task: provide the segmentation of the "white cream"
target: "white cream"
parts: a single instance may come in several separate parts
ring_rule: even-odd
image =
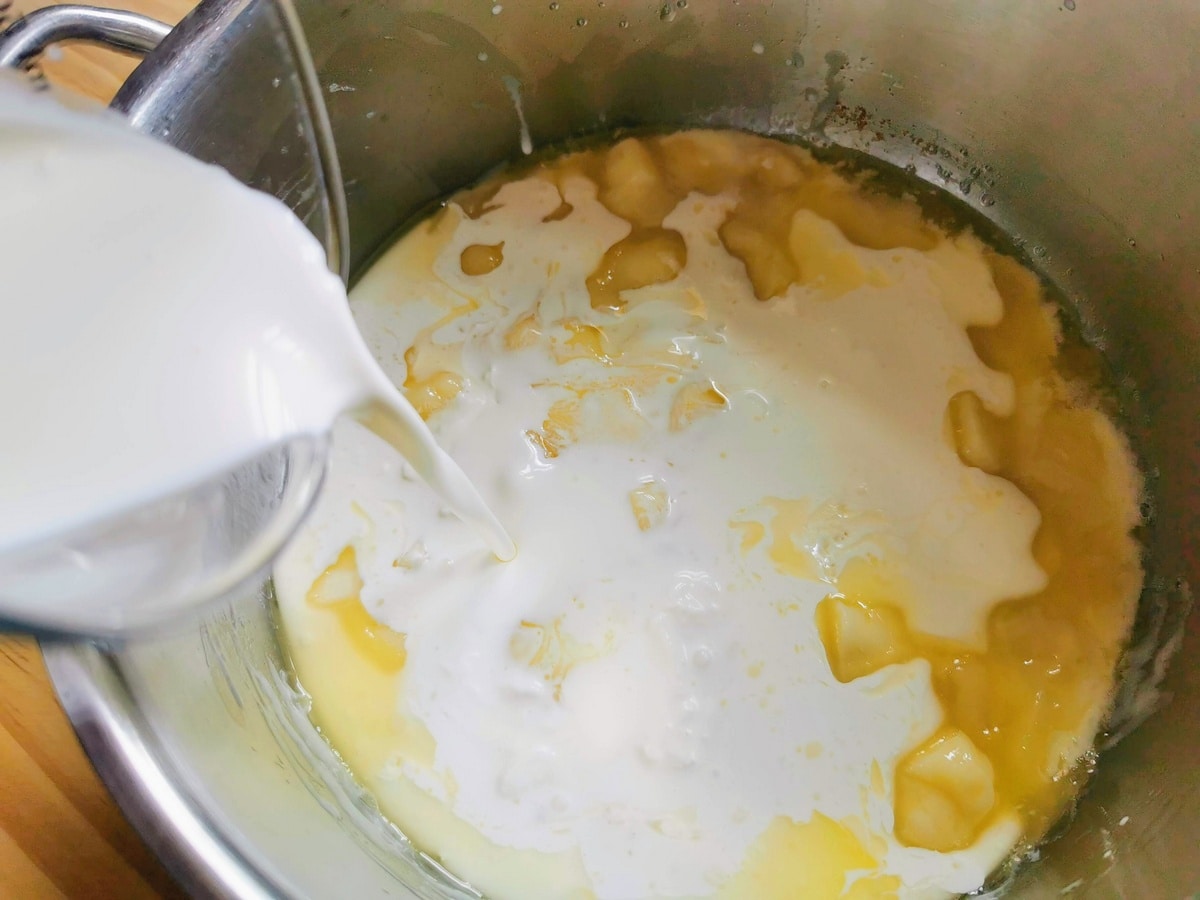
[[[14,82],[0,80],[0,161],[6,184],[0,231],[8,296],[0,336],[0,409],[8,434],[0,464],[0,554],[48,540],[198,484],[291,439],[327,433],[337,415],[374,403],[398,430],[393,437],[450,502],[477,518],[504,554],[503,534],[453,463],[433,443],[419,417],[380,373],[355,330],[341,281],[326,269],[323,249],[288,209],[275,199],[242,186],[225,173],[136,134],[116,118],[70,111]],[[60,595],[43,584],[35,596],[0,584],[9,611],[39,614]]]
[[[559,189],[538,177],[506,185],[475,221],[450,206],[442,223],[399,242],[364,278],[352,296],[354,314],[378,360],[397,384],[409,375],[403,352],[452,309],[478,305],[433,332],[439,353],[466,381],[460,397],[430,420],[438,439],[490,499],[521,549],[516,561],[500,568],[450,530],[436,501],[393,476],[394,465],[377,441],[350,422],[339,425],[332,475],[314,515],[276,569],[276,586],[294,654],[319,653],[330,625],[306,593],[347,544],[356,549],[363,604],[373,617],[406,636],[407,660],[396,682],[396,717],[427,729],[437,748],[429,765],[396,749],[390,764],[363,775],[401,827],[421,830],[423,847],[488,893],[503,897],[566,896],[568,890],[525,856],[461,852],[457,829],[403,801],[412,782],[497,847],[578,859],[583,875],[570,887],[602,898],[711,896],[728,883],[775,818],[851,820],[880,863],[879,873],[903,878],[903,897],[937,897],[976,889],[1019,837],[1020,824],[1002,816],[969,850],[943,854],[902,846],[892,834],[892,781],[898,759],[937,730],[943,715],[922,659],[844,684],[833,677],[813,618],[847,560],[869,552],[899,565],[919,602],[906,609],[914,628],[971,645],[982,643],[985,616],[1000,601],[1038,590],[1045,578],[1030,552],[1039,512],[1011,483],[963,465],[943,429],[949,397],[970,389],[997,413],[1012,410],[1012,384],[977,359],[964,328],[999,321],[1002,305],[974,238],[946,239],[932,252],[862,250],[812,213],[800,216],[811,245],[851,256],[870,276],[840,297],[802,286],[771,302],[756,301],[743,267],[715,239],[733,197],[689,195],[666,220],[687,242],[687,265],[674,281],[624,293],[629,306],[619,318],[592,310],[584,283],[607,249],[631,228],[600,205],[591,181],[573,176]],[[582,393],[576,433],[553,459],[527,434],[541,431],[553,405]],[[489,275],[465,276],[459,261],[465,247],[503,242],[503,263]],[[686,385],[713,386],[727,402],[689,419],[677,402]],[[604,362],[568,343],[587,323],[605,330]],[[533,310],[542,336],[523,349],[506,349],[505,338]],[[339,747],[382,737],[340,733]],[[545,220],[565,199],[574,209],[561,220]],[[743,553],[741,542],[761,525],[764,537]]]

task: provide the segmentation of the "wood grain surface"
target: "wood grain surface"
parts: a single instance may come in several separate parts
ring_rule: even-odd
[[[128,824],[91,767],[57,701],[36,644],[27,639],[0,636],[0,899],[17,900],[64,897],[103,900],[185,896]],[[41,69],[52,82],[107,102],[137,61],[96,47],[63,46],[41,62]],[[106,5],[138,11],[174,24],[193,6],[189,0],[120,0]],[[8,11],[8,20],[50,3],[16,1]]]

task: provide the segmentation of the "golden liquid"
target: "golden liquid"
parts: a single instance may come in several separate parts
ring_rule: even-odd
[[[1142,579],[1139,549],[1130,534],[1138,519],[1139,486],[1124,439],[1097,405],[1099,366],[1088,348],[1063,342],[1055,313],[1036,277],[1010,257],[989,250],[986,259],[1004,306],[1004,318],[993,327],[970,329],[969,337],[982,362],[1012,377],[1017,392],[1014,413],[996,417],[971,392],[954,396],[945,413],[945,434],[964,464],[1007,479],[1035,503],[1043,518],[1032,551],[1049,578],[1044,591],[1000,603],[989,615],[985,648],[962,646],[910,629],[905,612],[921,602],[881,558],[858,556],[837,573],[827,573],[789,537],[813,512],[797,501],[774,500],[771,523],[735,522],[745,551],[765,541],[769,557],[781,572],[831,582],[815,616],[833,676],[845,683],[915,657],[928,660],[944,717],[940,730],[901,759],[895,774],[895,834],[903,844],[942,852],[969,847],[998,817],[1016,814],[1027,842],[1036,842],[1063,813],[1088,773],[1090,737],[1100,728]],[[613,327],[581,326],[560,349],[565,360],[579,354],[602,362],[618,352],[622,291],[672,280],[686,263],[685,241],[662,220],[688,193],[735,191],[739,200],[717,233],[726,250],[743,263],[759,300],[767,301],[801,282],[832,298],[877,277],[827,237],[833,231],[861,248],[930,250],[946,237],[913,200],[874,190],[871,179],[817,161],[804,148],[733,132],[690,132],[626,140],[541,163],[531,173],[559,185],[567,174],[591,178],[605,207],[631,224],[631,233],[611,247],[586,282],[594,308],[611,312]],[[802,824],[782,817],[761,836],[723,897],[872,897],[894,895],[894,879],[859,877],[851,883],[846,872],[874,868],[877,858],[847,826],[818,816]],[[378,627],[351,592],[332,603],[314,600],[336,618],[349,649],[377,672],[403,669],[403,637]],[[409,349],[408,396],[427,419],[452,400],[460,387],[439,350],[420,340]],[[561,682],[570,666],[594,651],[557,632],[554,623],[524,623],[511,648]],[[550,459],[578,436],[583,397],[554,405],[541,429],[528,435]],[[726,401],[717,384],[683,383],[670,416],[674,428],[719,410]],[[483,276],[503,266],[503,244],[467,247],[460,260],[464,274]],[[650,483],[631,493],[630,504],[642,530],[653,527],[663,513],[659,491]],[[358,726],[314,695],[314,716],[332,738]],[[494,180],[457,199],[467,216],[480,215],[503,182]],[[512,351],[542,339],[535,317],[514,325],[505,342]],[[312,588],[337,575],[352,586],[357,573],[350,550]],[[627,386],[615,385],[604,395],[618,418]],[[445,211],[425,227],[436,231]],[[455,307],[439,325],[465,310]],[[562,860],[564,873],[578,860]]]
[[[904,759],[897,772],[896,833],[904,843],[938,851],[968,847],[999,814],[1017,811],[1029,841],[1037,840],[1064,811],[1088,774],[1075,759],[1074,735],[1093,732],[1100,723],[1084,721],[1109,697],[1142,575],[1138,548],[1130,535],[1137,518],[1124,441],[1096,405],[1097,383],[1083,382],[1059,370],[1060,328],[1037,278],[1012,258],[991,251],[986,257],[1006,311],[999,325],[969,330],[972,343],[982,362],[1014,377],[1017,399],[1013,416],[993,416],[972,393],[957,395],[947,410],[948,431],[963,463],[1013,481],[1043,514],[1033,553],[1051,580],[1040,594],[1003,603],[989,617],[987,650],[975,651],[909,631],[900,608],[905,586],[890,579],[885,566],[862,558],[846,568],[816,616],[834,675],[845,682],[917,656],[933,665],[935,690],[945,712],[944,729]],[[703,132],[626,139],[610,149],[572,155],[543,165],[548,177],[559,179],[569,170],[597,179],[602,203],[634,226],[630,236],[612,247],[588,283],[594,306],[620,310],[620,290],[671,280],[686,261],[681,234],[662,227],[663,217],[691,192],[716,193],[735,188],[740,200],[718,232],[725,249],[743,262],[760,301],[775,297],[797,283],[819,286],[835,296],[873,278],[853,258],[828,252],[819,232],[831,223],[854,245],[877,250],[934,248],[944,233],[926,219],[916,201],[871,190],[870,182],[816,161],[805,149],[736,133]],[[811,556],[771,547],[778,565],[802,578],[818,574]],[[680,419],[724,401],[718,391],[698,388],[681,402]],[[985,803],[977,796],[980,771],[995,784]],[[1071,354],[1087,358],[1089,350],[1075,346]]]
[[[474,244],[464,248],[460,256],[460,265],[465,275],[480,276],[490,273],[500,266],[503,261],[503,243],[495,245]]]

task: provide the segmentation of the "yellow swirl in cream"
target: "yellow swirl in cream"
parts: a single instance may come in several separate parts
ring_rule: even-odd
[[[890,196],[792,146],[736,133],[690,131],[566,156],[474,190],[416,227],[374,266],[352,295],[353,312],[374,353],[510,527],[520,554],[500,567],[434,501],[395,474],[397,465],[375,438],[351,423],[339,428],[330,490],[275,574],[287,638],[317,721],[390,818],[451,870],[494,897],[941,897],[974,890],[1020,842],[1037,840],[1071,797],[1105,711],[1142,577],[1134,539],[1140,481],[1120,433],[1093,402],[1093,386],[1063,365],[1055,316],[1033,275],[972,237],[930,225],[914,201]]]

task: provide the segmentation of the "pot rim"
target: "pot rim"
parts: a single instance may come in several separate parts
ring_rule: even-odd
[[[284,890],[264,873],[203,810],[202,806],[167,761],[167,755],[133,696],[114,654],[93,643],[50,640],[41,642],[46,667],[59,700],[95,770],[127,818],[181,886],[193,896],[238,900],[266,900],[285,895]]]

